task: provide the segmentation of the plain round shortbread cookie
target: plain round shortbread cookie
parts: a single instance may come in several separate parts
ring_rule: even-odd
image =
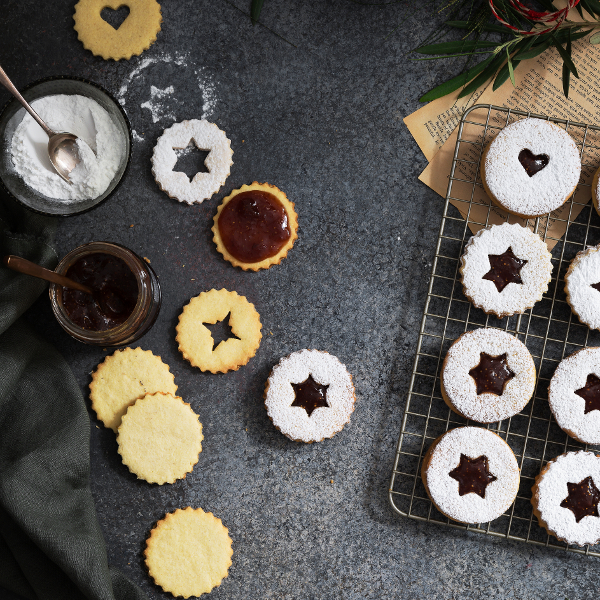
[[[240,188],[234,191],[228,196],[224,198],[215,215],[212,229],[214,241],[218,252],[222,254],[224,258],[234,266],[247,270],[257,271],[261,269],[265,269],[275,264],[279,264],[287,255],[289,250],[293,247],[295,241],[298,237],[297,231],[298,227],[298,216],[294,209],[294,204],[287,198],[286,194],[273,185],[266,183],[261,184],[255,181],[250,185],[244,185]],[[258,262],[252,263],[244,262],[239,260],[229,253],[221,237],[218,223],[221,213],[227,204],[240,193],[248,192],[253,190],[258,190],[274,195],[279,201],[285,209],[287,216],[291,235],[289,239],[281,249],[274,255]]]
[[[262,337],[260,317],[254,306],[244,297],[239,295],[234,291],[212,289],[191,299],[179,317],[176,340],[180,351],[186,360],[203,371],[224,372],[235,370],[244,365],[255,355]],[[214,341],[208,328],[203,323],[214,324],[225,319],[229,313],[230,330],[238,339],[232,337],[223,341],[213,350]]]
[[[322,351],[305,349],[295,352],[284,358],[274,367],[266,383],[265,394],[265,404],[269,417],[278,430],[292,440],[310,443],[331,437],[341,430],[350,419],[356,398],[351,375],[337,357]],[[321,402],[319,407],[309,406],[308,410],[301,405],[293,405],[298,399],[294,386],[298,389],[298,384],[306,383],[310,376],[316,389],[324,391],[325,403]]]
[[[502,330],[493,328],[482,328],[462,334],[450,347],[444,361],[440,377],[442,397],[451,409],[465,417],[480,423],[496,422],[510,417],[521,411],[531,398],[535,389],[536,373],[535,364],[527,347],[515,337]],[[514,375],[505,382],[501,395],[490,392],[478,394],[476,382],[470,371],[480,365],[483,352],[491,357],[501,357],[506,353],[505,362]]]
[[[151,577],[163,590],[177,596],[187,598],[210,592],[215,587],[220,585],[223,579],[227,577],[233,552],[231,539],[225,526],[212,513],[189,507],[166,515],[164,519],[158,522],[148,538],[145,553],[145,561]]]
[[[170,197],[189,204],[200,203],[209,198],[219,190],[229,175],[233,152],[226,134],[214,124],[204,120],[188,120],[173,125],[164,131],[158,139],[152,155],[152,173],[159,187]],[[197,172],[190,181],[185,173],[173,170],[176,165],[178,158],[174,149],[185,149],[192,140],[198,149],[209,152],[204,164],[210,172]]]
[[[582,323],[593,329],[600,329],[600,289],[591,286],[600,284],[600,245],[578,252],[572,261],[565,275],[565,287],[566,299],[574,313]]]
[[[73,18],[75,22],[74,28],[85,49],[107,60],[129,59],[134,55],[139,55],[154,43],[161,28],[162,19],[160,6],[156,0],[79,0],[75,7],[75,12]],[[116,10],[123,6],[127,6],[130,12],[117,30],[101,17],[101,13],[104,8]]]
[[[481,176],[485,190],[495,203],[509,212],[525,218],[545,215],[559,208],[574,192],[581,174],[581,161],[579,151],[574,141],[567,132],[557,125],[548,121],[532,118],[527,118],[515,122],[504,128],[490,143],[485,151],[481,161]],[[547,165],[531,176],[520,161],[519,156],[522,151],[528,151],[537,158],[544,156],[547,160]]]
[[[423,460],[421,474],[428,495],[438,510],[451,519],[465,523],[479,523],[488,522],[502,515],[512,504],[517,494],[519,486],[520,474],[516,458],[507,443],[495,433],[479,427],[461,427],[450,430],[435,440]],[[449,475],[461,464],[463,455],[471,459],[486,458],[490,475],[495,479],[486,485],[484,498],[475,493],[459,494],[459,482]]]
[[[127,410],[118,429],[117,441],[123,462],[138,478],[157,484],[172,483],[178,479],[185,478],[187,473],[192,472],[202,450],[201,443],[203,439],[201,422],[188,403],[183,402],[182,398],[158,392],[139,399]]]
[[[568,484],[575,485],[583,483],[590,477],[596,489],[600,489],[600,457],[591,452],[579,451],[562,454],[548,463],[536,478],[532,491],[532,501],[534,515],[538,518],[540,526],[546,529],[550,534],[567,543],[582,546],[588,544],[592,545],[600,541],[600,517],[590,515],[584,516],[578,523],[574,513],[571,509],[560,505],[571,496]]]
[[[460,273],[465,294],[474,305],[486,312],[502,317],[524,312],[542,298],[551,279],[552,268],[551,255],[545,243],[535,234],[520,225],[506,223],[481,230],[470,239],[461,258]],[[483,277],[494,271],[489,256],[499,257],[509,250],[521,261],[528,261],[520,268],[519,275],[522,283],[509,282],[500,292],[494,281]]]
[[[586,413],[586,400],[575,392],[582,390],[587,384],[588,376],[593,375],[600,378],[600,347],[588,347],[577,351],[564,359],[560,362],[550,382],[548,390],[548,402],[551,410],[560,428],[572,437],[584,443],[593,444],[600,444],[600,410],[594,409]]]
[[[174,382],[174,376],[170,373],[169,366],[162,362],[161,358],[150,351],[145,351],[138,347],[134,349],[130,348],[118,350],[99,364],[96,370],[92,375],[92,381],[90,385],[90,396],[92,407],[101,421],[116,433],[122,417],[130,406],[140,397],[157,392],[169,393],[175,395],[178,386]]]

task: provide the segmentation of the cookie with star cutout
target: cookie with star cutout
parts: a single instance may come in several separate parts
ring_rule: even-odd
[[[571,262],[565,276],[565,287],[566,299],[574,314],[578,317],[579,321],[592,329],[600,329],[600,245],[578,252]]]
[[[292,440],[308,443],[321,441],[326,438],[330,438],[342,429],[349,420],[354,408],[356,397],[351,375],[338,358],[326,352],[316,350],[304,349],[281,359],[273,368],[266,384],[264,396],[268,416],[279,431]]]
[[[580,546],[596,544],[600,539],[600,518],[598,508],[600,500],[600,457],[594,453],[583,451],[565,453],[550,461],[536,478],[532,491],[532,499],[533,511],[541,527],[560,540],[569,544]]]
[[[507,443],[495,433],[479,427],[460,427],[451,430],[436,439],[430,447],[423,460],[421,474],[427,494],[438,510],[451,519],[464,523],[482,523],[494,520],[505,512],[515,500],[519,486],[520,474],[516,458]]]
[[[440,377],[442,398],[451,409],[464,417],[480,423],[488,423],[500,421],[516,414],[522,410],[532,397],[535,388],[536,370],[532,356],[524,344],[515,337],[502,330],[494,328],[482,328],[462,334],[450,347],[443,363]]]
[[[481,230],[470,239],[461,258],[460,272],[465,296],[477,307],[487,313],[502,317],[524,312],[540,300],[548,288],[552,271],[551,255],[541,238],[528,229],[516,224],[503,223]]]
[[[548,390],[548,402],[551,410],[559,426],[564,431],[570,436],[583,443],[594,444],[600,444],[600,347],[588,347],[577,351],[564,359],[560,362],[550,382]]]

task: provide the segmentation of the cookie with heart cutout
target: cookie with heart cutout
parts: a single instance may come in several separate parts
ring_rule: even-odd
[[[509,212],[524,218],[535,217],[550,213],[564,204],[573,194],[580,179],[581,169],[580,153],[575,142],[567,132],[556,124],[538,118],[527,118],[515,122],[504,128],[486,148],[481,161],[481,176],[484,188],[494,203]]]

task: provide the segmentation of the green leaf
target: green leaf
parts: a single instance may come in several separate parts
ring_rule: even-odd
[[[516,87],[515,79],[514,74],[513,63],[512,65],[510,54],[507,47],[506,51],[507,57],[507,63],[508,69],[513,87]]]
[[[252,0],[251,9],[251,16],[252,24],[255,25],[258,21],[264,2],[264,0]]]
[[[529,50],[517,53],[514,58],[520,60],[527,60],[536,57],[541,54],[546,50],[552,45],[552,41],[550,40],[534,46]]]
[[[445,24],[450,27],[467,30],[474,31],[474,30],[481,31],[504,33],[505,34],[511,32],[506,27],[495,25],[483,25],[477,22],[473,21],[446,21]]]
[[[494,91],[501,87],[504,83],[510,76],[510,72],[509,63],[507,62],[500,70],[494,81],[493,86]],[[512,62],[513,74],[520,61],[513,58]],[[513,82],[513,86],[515,85]]]
[[[458,97],[461,98],[469,95],[474,92],[490,79],[494,77],[497,71],[503,63],[504,59],[503,55],[495,56],[495,57],[486,69],[477,77],[470,82],[461,92]]]
[[[600,32],[597,32],[590,37],[590,40],[589,40],[591,44],[599,44],[600,42]]]
[[[491,42],[475,40],[460,40],[458,41],[444,42],[420,47],[415,49],[414,52],[422,54],[431,54],[435,55],[440,54],[446,55],[449,54],[471,52],[471,51],[483,48],[494,48],[498,46],[499,42]]]
[[[573,74],[575,77],[579,78],[576,68],[570,56],[571,52],[571,43],[569,38],[567,45],[567,49],[566,51],[558,41],[554,45],[563,59],[564,64],[566,64],[568,68]]]
[[[563,63],[562,75],[563,83],[563,89],[565,97],[568,98],[569,89],[570,81],[570,75],[571,71],[568,64],[565,60]],[[570,36],[567,42],[566,54],[570,56],[572,51],[571,45],[571,41]]]
[[[600,15],[600,2],[597,0],[581,0],[580,4],[583,9],[587,11],[590,15],[595,16]]]
[[[492,62],[495,57],[491,55],[490,57],[463,73],[437,86],[422,96],[419,100],[421,102],[428,102],[437,99],[453,92],[466,84],[480,73]]]

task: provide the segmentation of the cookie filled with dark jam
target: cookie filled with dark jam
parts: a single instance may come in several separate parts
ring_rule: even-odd
[[[218,228],[223,243],[227,251],[238,260],[247,263],[255,263],[277,255],[291,237],[291,231],[287,213],[284,206],[275,195],[261,190],[249,190],[236,195],[225,205],[218,218]]]
[[[125,261],[118,257],[107,253],[91,253],[78,258],[66,271],[66,276],[93,289],[93,296],[77,290],[62,288],[62,304],[70,320],[76,325],[84,329],[94,331],[105,331],[122,325],[134,311],[139,296],[138,284],[135,276]]]

